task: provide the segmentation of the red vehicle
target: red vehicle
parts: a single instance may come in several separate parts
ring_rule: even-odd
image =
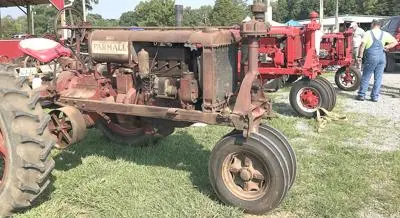
[[[319,61],[323,68],[326,68],[330,66],[340,66],[335,75],[335,82],[338,87],[342,90],[347,91],[354,91],[358,89],[360,85],[361,79],[361,72],[354,64],[353,56],[352,52],[353,48],[353,32],[350,28],[344,32],[326,34],[322,37],[321,44],[320,48]]]
[[[289,76],[299,77],[303,76],[303,79],[295,83],[290,92],[290,102],[292,106],[297,113],[306,117],[313,117],[318,108],[322,107],[330,111],[333,109],[336,103],[336,93],[331,83],[319,75],[323,72],[316,53],[315,42],[315,37],[316,31],[320,29],[320,25],[317,21],[318,15],[315,11],[310,14],[311,22],[304,27],[273,27],[260,39],[259,46],[259,56],[258,69],[260,76],[264,83],[275,79],[275,81],[284,81]],[[246,67],[245,62],[247,54],[242,54],[241,71],[246,72]],[[242,42],[245,47],[247,42]]]

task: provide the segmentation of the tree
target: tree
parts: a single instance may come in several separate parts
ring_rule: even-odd
[[[41,35],[45,33],[53,32],[54,30],[54,20],[57,14],[57,11],[54,7],[50,5],[39,5],[34,7],[35,17],[34,22],[35,34],[37,35]]]
[[[174,9],[175,1],[173,0],[151,0],[149,1],[143,1],[138,4],[135,8],[133,12],[126,12],[121,15],[120,22],[121,26],[123,24],[129,26],[135,25],[140,26],[173,26],[175,23],[175,13]]]
[[[88,14],[87,19],[87,21],[91,23],[94,26],[118,26],[119,21],[115,19],[104,19],[101,15],[97,14]]]
[[[119,21],[119,25],[124,26],[136,26],[138,25],[136,21],[137,21],[136,16],[135,18],[136,14],[134,11],[127,11],[129,12],[124,12],[120,17]]]
[[[212,11],[210,16],[212,25],[217,26],[228,26],[238,24],[248,15],[249,15],[249,11],[247,7],[246,1],[240,0],[216,0],[215,5]]]
[[[202,6],[198,9],[191,9],[190,7],[186,7],[184,10],[183,21],[183,25],[186,26],[207,26],[211,24],[210,18],[213,8],[214,7],[206,5],[208,6]]]

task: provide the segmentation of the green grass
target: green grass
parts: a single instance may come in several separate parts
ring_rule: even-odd
[[[235,217],[241,217],[246,215],[238,209],[224,205],[216,197],[209,183],[207,168],[209,154],[213,146],[231,128],[211,126],[203,128],[189,128],[178,130],[172,135],[153,145],[138,147],[125,146],[109,142],[96,130],[90,130],[85,140],[66,151],[54,153],[56,168],[52,177],[53,185],[36,206],[16,217]],[[379,143],[379,131],[393,131],[393,137],[400,135],[400,128],[392,128],[384,121],[358,114],[348,114],[349,121],[330,122],[321,134],[315,132],[315,121],[289,116],[282,116],[267,122],[285,133],[296,151],[298,163],[298,174],[294,185],[287,197],[279,208],[266,215],[276,216],[321,217],[357,217],[367,215],[400,216],[400,151],[383,152],[363,146],[363,142],[372,136],[374,143]],[[295,126],[300,122],[309,126],[309,131],[302,131]],[[340,104],[336,112],[342,112]]]

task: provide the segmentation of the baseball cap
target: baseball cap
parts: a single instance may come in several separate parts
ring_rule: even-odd
[[[350,28],[354,28],[359,26],[358,25],[356,22],[352,22],[350,26]]]

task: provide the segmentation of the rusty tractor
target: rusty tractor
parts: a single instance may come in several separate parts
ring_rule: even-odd
[[[90,29],[87,34],[89,55],[94,67],[86,67],[79,58],[79,53],[69,52],[59,44],[47,41],[38,46],[34,43],[28,43],[20,49],[25,53],[44,62],[58,59],[61,66],[59,73],[48,80],[43,80],[41,86],[33,90],[28,86],[26,77],[16,77],[16,69],[12,66],[0,66],[0,78],[0,215],[9,215],[21,209],[28,208],[50,183],[49,177],[54,166],[50,153],[53,147],[64,149],[84,138],[87,128],[96,127],[110,140],[133,145],[154,142],[173,133],[175,128],[187,126],[194,122],[230,126],[235,128],[217,143],[211,153],[209,164],[209,178],[216,195],[225,203],[239,207],[250,213],[262,213],[276,208],[282,201],[294,182],[296,174],[296,160],[294,152],[285,136],[277,130],[261,123],[262,116],[271,111],[271,102],[262,90],[258,69],[258,59],[259,39],[269,33],[269,25],[254,19],[242,25],[240,36],[248,42],[248,61],[246,74],[239,78],[237,71],[238,43],[240,39],[231,30],[211,28],[202,30],[170,29],[133,31],[126,29]],[[80,25],[68,25],[69,29],[80,29]],[[44,113],[43,107],[53,109],[48,113]],[[252,9],[264,7],[256,4]]]
[[[338,88],[345,91],[354,91],[358,89],[360,85],[361,79],[361,74],[360,67],[355,62],[353,56],[353,31],[349,29],[343,32],[325,34],[322,38],[320,48],[319,60],[323,68],[326,68],[330,66],[340,66],[340,68],[336,71],[335,76],[335,82]]]

